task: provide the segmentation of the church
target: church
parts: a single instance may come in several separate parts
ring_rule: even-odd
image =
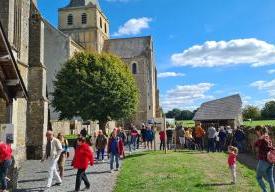
[[[110,28],[108,19],[100,7],[98,0],[71,0],[67,6],[59,9],[59,20],[58,29],[70,37],[87,51],[106,52],[112,53],[120,57],[128,65],[136,79],[137,84],[140,92],[140,103],[136,119],[136,124],[140,124],[160,116],[159,97],[159,93],[157,85],[157,71],[154,57],[153,42],[152,37],[148,36],[144,37],[138,37],[118,39],[110,39]]]
[[[59,22],[58,27],[51,25],[41,14],[37,6],[36,0],[0,0],[0,131],[1,137],[5,132],[11,142],[14,153],[14,159],[13,166],[15,175],[17,169],[25,159],[40,159],[43,153],[43,149],[46,143],[45,133],[49,126],[51,121],[53,126],[61,127],[63,129],[71,129],[71,122],[58,122],[58,112],[55,112],[51,104],[52,98],[51,94],[54,89],[53,82],[57,73],[61,69],[63,64],[77,52],[85,51],[108,52],[118,55],[131,70],[135,78],[140,91],[140,102],[135,121],[134,123],[138,125],[161,116],[159,104],[159,94],[157,82],[157,71],[154,56],[153,41],[151,36],[116,39],[111,39],[110,34],[109,21],[103,12],[97,0],[71,0],[67,6],[59,9]],[[81,122],[75,122],[74,125],[81,128]]]

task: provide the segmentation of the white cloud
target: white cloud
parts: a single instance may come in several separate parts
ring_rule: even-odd
[[[274,97],[275,95],[275,78],[274,80],[267,82],[269,81],[256,81],[250,84],[250,86],[255,87],[259,90],[262,90],[267,91],[270,97]]]
[[[228,41],[208,41],[201,45],[195,45],[190,48],[185,50],[181,53],[176,53],[171,56],[171,59],[174,65],[181,66],[204,67],[213,67],[233,65],[248,64],[257,67],[267,65],[275,64],[275,46],[264,41],[253,38],[250,39],[239,39]]]
[[[152,20],[152,18],[144,17],[140,18],[133,18],[127,21],[124,25],[119,27],[118,31],[113,34],[113,36],[133,35],[135,35],[140,34],[143,29],[148,29],[150,27],[149,24]]]
[[[166,111],[170,110],[174,108],[178,108],[183,109],[183,108],[188,109],[195,109],[200,105],[196,102],[200,102],[200,101],[213,99],[215,97],[205,94],[215,85],[211,83],[199,83],[201,84],[189,85],[179,85],[174,89],[168,90],[165,95],[161,95],[161,103],[164,110]]]
[[[270,69],[272,70],[268,70],[268,74],[275,74],[275,69]]]
[[[162,78],[173,77],[182,77],[186,75],[182,73],[170,72],[162,72],[164,73],[159,73],[158,76],[158,78]]]

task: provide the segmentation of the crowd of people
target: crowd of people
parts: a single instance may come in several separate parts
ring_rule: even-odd
[[[86,129],[81,130],[81,133],[76,140],[74,147],[74,157],[71,165],[77,170],[75,185],[75,191],[80,191],[82,180],[85,185],[85,189],[90,189],[90,183],[86,175],[86,171],[89,165],[93,166],[95,162],[104,162],[107,157],[110,162],[110,174],[114,171],[118,171],[120,167],[120,159],[125,157],[125,149],[128,145],[130,152],[139,149],[141,143],[144,149],[151,150],[155,139],[155,132],[154,127],[142,125],[142,127],[139,131],[133,124],[128,132],[120,127],[113,130],[109,137],[100,130],[94,135],[89,137]],[[216,128],[212,125],[205,129],[199,124],[193,129],[188,128],[184,129],[182,126],[178,126],[175,131],[169,128],[165,133],[162,129],[159,133],[160,145],[160,150],[164,150],[167,144],[167,149],[172,149],[173,141],[175,138],[179,147],[183,149],[198,150],[202,151],[207,148],[207,152],[228,152],[228,165],[232,174],[232,184],[237,183],[237,157],[239,153],[244,151],[245,134],[241,128],[234,130],[230,126]],[[47,184],[47,189],[52,186],[53,177],[55,176],[57,182],[53,185],[61,185],[64,175],[64,168],[66,159],[70,156],[69,145],[64,136],[60,132],[55,139],[53,131],[47,131],[46,135],[47,141],[45,153],[41,161],[47,164],[49,174]],[[268,134],[268,130],[266,127],[258,126],[255,129],[258,139],[254,146],[258,151],[258,164],[256,172],[258,182],[263,192],[267,192],[267,188],[263,179],[267,180],[271,191],[274,191],[273,165],[275,162],[275,150],[272,143],[272,140]],[[12,163],[12,152],[11,145],[0,141],[0,171],[1,187],[0,192],[5,192],[7,189],[7,184],[9,180],[7,176],[8,170]],[[207,140],[207,145],[204,144]],[[94,158],[94,151],[96,155]]]
[[[169,133],[169,128],[166,132],[167,142],[167,146],[168,150],[172,139],[174,138],[175,147],[182,149],[187,149],[204,151],[202,150],[207,149],[207,152],[224,152],[228,150],[228,146],[234,146],[238,148],[239,152],[245,152],[245,143],[246,137],[242,127],[236,128],[238,129],[233,129],[229,126],[220,126],[219,128],[215,128],[214,123],[206,129],[202,128],[201,124],[197,124],[194,129],[190,128],[184,128],[181,126],[176,127],[174,136]],[[160,140],[164,140],[164,131],[160,131]]]
[[[112,173],[119,170],[120,166],[120,159],[125,158],[125,150],[128,146],[130,153],[140,148],[140,143],[143,144],[145,149],[152,149],[155,133],[152,127],[143,125],[140,131],[132,124],[130,130],[126,131],[120,127],[115,129],[108,135],[101,130],[97,131],[93,136],[89,136],[87,130],[83,128],[77,138],[73,146],[75,151],[72,163],[71,165],[77,170],[75,186],[75,191],[80,191],[82,181],[84,182],[86,190],[90,189],[90,184],[86,175],[86,171],[89,165],[92,166],[96,163],[105,162],[107,158],[110,163],[110,173]],[[54,176],[57,182],[53,185],[55,186],[61,186],[64,175],[64,168],[66,159],[70,156],[69,146],[68,142],[60,132],[55,139],[52,131],[47,131],[46,136],[47,138],[46,151],[41,161],[47,164],[49,174],[47,184],[47,188],[53,186],[52,182]],[[95,152],[96,157],[93,156]]]

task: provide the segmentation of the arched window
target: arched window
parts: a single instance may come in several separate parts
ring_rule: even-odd
[[[100,27],[102,30],[103,27],[102,18],[100,16]]]
[[[67,24],[69,25],[73,25],[73,15],[71,14],[69,14],[67,18]]]
[[[85,13],[84,12],[81,16],[82,25],[83,24],[87,24],[87,14]]]
[[[138,64],[134,63],[132,65],[132,72],[133,74],[137,74],[137,65]]]

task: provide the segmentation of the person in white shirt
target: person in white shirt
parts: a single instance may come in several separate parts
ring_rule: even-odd
[[[55,185],[61,185],[62,183],[61,177],[60,176],[57,170],[57,163],[61,153],[62,153],[62,146],[60,141],[56,138],[54,136],[52,131],[47,131],[46,135],[47,139],[46,151],[41,161],[41,162],[45,162],[48,164],[49,168],[49,175],[48,179],[47,188],[50,188],[52,184],[53,176],[55,175],[57,182]]]
[[[216,127],[215,129],[214,124],[212,124],[210,128],[209,126],[207,133],[208,133],[208,152],[215,152],[215,142],[217,134]]]

